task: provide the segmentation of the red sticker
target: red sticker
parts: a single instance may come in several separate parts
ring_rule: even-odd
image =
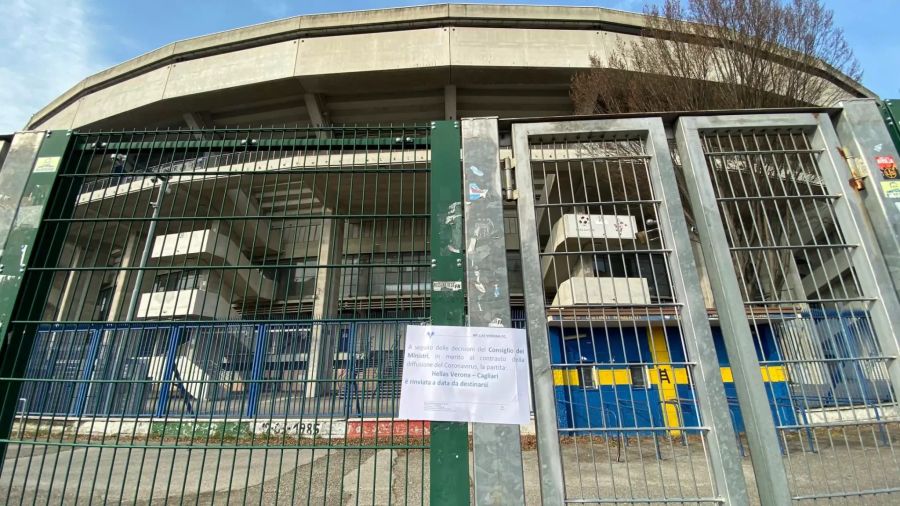
[[[895,162],[892,156],[878,156],[874,159],[879,168],[884,168],[888,167],[895,166]]]

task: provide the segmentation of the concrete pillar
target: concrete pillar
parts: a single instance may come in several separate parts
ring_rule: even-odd
[[[445,120],[457,120],[457,90],[456,85],[450,84],[445,86],[444,91]]]
[[[120,270],[116,275],[114,289],[107,321],[118,321],[121,312],[123,300],[127,293],[127,288],[129,277],[129,271],[125,270]],[[132,234],[128,237],[121,261],[119,266],[126,268],[131,266],[132,261],[139,236],[136,234]]]
[[[76,287],[76,280],[79,275],[79,271],[69,271],[62,293],[57,310],[57,314],[56,321],[62,321],[67,319],[66,316],[71,305],[73,293]],[[78,267],[83,253],[83,249],[77,246],[73,246],[73,253],[71,259],[70,267]],[[78,319],[77,315],[74,319]]]
[[[317,320],[334,318],[338,315],[341,286],[341,270],[326,266],[334,266],[342,264],[344,229],[344,220],[326,219],[322,222],[317,264],[316,276],[312,319]],[[312,328],[306,379],[312,380],[332,379],[333,371],[334,353],[339,333],[332,324],[319,323]],[[310,397],[327,394],[333,386],[328,382],[311,382],[306,384],[306,396]]]

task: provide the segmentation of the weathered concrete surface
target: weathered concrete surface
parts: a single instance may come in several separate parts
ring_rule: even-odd
[[[224,450],[180,449],[176,452],[151,449],[65,449],[12,445],[8,451],[0,481],[0,503],[81,504],[108,502],[127,504],[315,504],[319,505],[386,504],[428,504],[430,471],[427,451],[398,449],[288,449]],[[569,499],[619,498],[639,501],[646,498],[709,497],[710,481],[702,447],[695,439],[682,446],[680,440],[660,439],[659,448],[647,439],[620,447],[618,441],[598,438],[563,444],[563,460]],[[794,494],[850,492],[900,483],[900,469],[889,447],[872,446],[875,440],[867,437],[863,443],[842,442],[833,446],[825,439],[819,439],[815,452],[809,451],[808,439],[788,438],[785,457]],[[536,450],[523,451],[526,505],[540,505],[540,487]],[[827,504],[893,505],[900,501],[900,494],[836,497]],[[754,505],[758,504],[749,456],[742,461]]]
[[[443,67],[451,64],[450,40],[450,28],[431,28],[427,29],[392,32],[331,36],[301,39],[296,60],[295,75],[299,77],[341,73],[383,71],[429,67]]]
[[[485,75],[467,73],[469,68],[484,68],[500,73],[519,68],[528,75],[514,80],[534,90],[546,89],[547,84],[567,85],[571,71],[588,67],[590,53],[604,55],[621,41],[630,42],[646,23],[644,15],[599,8],[443,4],[417,7],[296,17],[176,42],[86,78],[35,114],[29,123],[28,128],[56,129],[75,128],[143,109],[152,103],[162,109],[149,116],[159,123],[159,113],[176,125],[187,111],[247,107],[248,96],[259,101],[261,110],[271,110],[284,85],[294,86],[299,98],[305,92],[331,92],[335,82],[322,82],[321,76],[331,76],[350,86],[355,94],[370,93],[371,85],[360,85],[373,79],[397,83],[386,90],[413,94],[430,86],[441,92],[446,85],[457,85],[461,97],[470,93],[466,88],[486,85]],[[871,91],[835,72],[828,77],[849,96],[874,97]],[[239,105],[224,91],[244,86]],[[135,117],[133,126],[145,126],[143,117]],[[384,120],[373,111],[368,121]],[[358,75],[348,82],[346,76],[351,73]]]
[[[344,477],[343,488],[350,504],[390,504],[392,497],[391,491],[394,477],[392,472],[396,463],[398,452],[390,449],[383,449],[375,452],[364,461],[355,469],[350,470]]]
[[[105,88],[100,91],[85,96],[79,102],[72,124],[67,127],[63,125],[53,125],[53,128],[72,128],[145,105],[162,100],[171,67],[169,66],[138,75],[130,79]]]
[[[167,99],[227,88],[254,84],[260,82],[288,78],[293,76],[298,44],[297,40],[292,40],[238,51],[214,55],[201,59],[190,60],[172,65],[163,98]]]

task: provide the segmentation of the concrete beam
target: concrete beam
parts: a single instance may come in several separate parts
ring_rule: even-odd
[[[318,127],[328,125],[328,112],[325,106],[324,100],[321,94],[309,93],[304,94],[304,99],[309,118],[310,125]]]
[[[250,237],[252,242],[250,249],[254,255],[259,249],[268,252],[273,250],[267,245],[271,241],[275,242],[270,233],[259,220],[242,220],[230,224],[226,229],[228,233],[232,230],[239,232],[242,237]],[[261,214],[259,206],[241,189],[232,189],[225,192],[225,200],[220,211],[224,214],[252,216]]]
[[[113,322],[118,320],[125,307],[123,303],[126,301],[129,287],[129,283],[134,281],[129,280],[129,270],[119,270],[116,275],[112,298],[107,318],[107,321]],[[135,249],[139,240],[139,234],[135,233],[128,236],[125,248],[120,261],[120,267],[124,269],[131,267],[132,261],[135,255]]]
[[[831,258],[823,262],[823,264],[802,279],[802,285],[804,292],[803,296],[806,297],[813,293],[812,299],[818,298],[817,292],[820,288],[829,284],[844,272],[851,267],[850,255],[849,254],[836,254]]]
[[[210,123],[211,123],[209,114],[205,112],[185,112],[182,116],[185,122],[189,128],[198,130],[208,128]]]
[[[193,130],[200,130],[208,128],[212,125],[210,114],[207,112],[194,111],[196,112],[186,112],[181,115],[189,128]],[[203,139],[204,135],[199,132],[196,132],[192,135],[197,139]]]

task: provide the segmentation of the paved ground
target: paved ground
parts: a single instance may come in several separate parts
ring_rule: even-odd
[[[90,504],[106,502],[117,504],[305,504],[328,505],[367,504],[426,504],[429,490],[428,451],[399,449],[233,450],[180,449],[176,451],[155,449],[65,448],[10,445],[0,481],[0,504]],[[597,498],[642,499],[684,496],[699,499],[710,496],[710,479],[702,448],[697,441],[662,440],[657,447],[651,439],[631,440],[625,448],[617,439],[581,438],[563,443],[564,463],[569,498]],[[871,445],[865,440],[838,445],[821,438],[816,441],[816,452],[809,452],[808,440],[789,440],[787,462],[793,488],[798,494],[846,491],[900,484],[900,457],[888,447]],[[523,452],[527,505],[541,504],[536,450],[530,449]],[[827,504],[899,504],[900,496],[842,497]],[[749,457],[744,459],[745,473],[752,479]]]

